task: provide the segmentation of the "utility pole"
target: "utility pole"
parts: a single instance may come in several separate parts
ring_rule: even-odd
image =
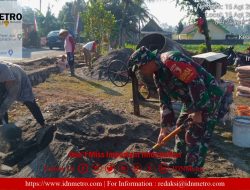
[[[139,36],[139,41],[140,43],[141,35],[141,30],[140,17],[139,18],[139,31],[138,38]]]
[[[41,13],[41,1],[43,0],[40,0],[40,8],[39,9]]]

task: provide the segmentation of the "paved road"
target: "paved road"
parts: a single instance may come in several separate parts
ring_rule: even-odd
[[[23,48],[23,59],[17,58],[0,58],[0,60],[10,61],[12,62],[16,62],[30,60],[36,59],[44,57],[49,57],[58,56],[64,54],[64,50],[53,48],[55,49],[51,50],[50,49],[46,47],[44,48],[38,48],[40,49],[34,48]]]

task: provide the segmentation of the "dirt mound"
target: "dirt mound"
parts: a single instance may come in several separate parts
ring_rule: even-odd
[[[158,127],[145,120],[135,119],[130,116],[121,115],[97,105],[87,103],[85,104],[71,104],[58,106],[54,105],[47,108],[47,113],[46,118],[48,122],[56,128],[52,142],[47,146],[39,149],[33,146],[34,141],[33,136],[30,131],[32,131],[34,126],[31,124],[29,125],[19,126],[23,131],[23,137],[26,141],[15,150],[5,155],[2,161],[4,165],[13,167],[13,170],[7,175],[13,175],[13,172],[16,171],[15,177],[93,177],[97,175],[90,167],[97,163],[104,167],[116,157],[108,156],[101,157],[97,155],[104,154],[121,153],[133,142],[144,143],[152,146],[158,132]],[[88,172],[81,171],[86,164],[88,168]],[[107,173],[104,168],[103,175]],[[50,141],[47,139],[43,144]],[[2,171],[2,175],[7,173]],[[86,152],[90,155],[85,155]],[[31,140],[27,140],[29,137]]]
[[[108,80],[108,70],[107,70],[109,65],[112,60],[118,59],[124,62],[126,64],[130,56],[133,52],[133,50],[131,49],[123,48],[125,49],[115,50],[112,51],[106,55],[101,57],[94,62],[93,65],[91,72],[89,71],[88,67],[83,68],[83,72],[85,76],[90,77],[94,79],[103,80]]]
[[[31,117],[24,117],[15,124],[22,129],[22,142],[16,145],[16,149],[11,152],[5,153],[0,153],[0,161],[2,164],[0,171],[0,175],[4,176],[21,177],[128,177],[184,177],[181,173],[175,170],[169,169],[163,169],[158,165],[150,165],[154,162],[144,165],[139,162],[130,162],[136,152],[147,152],[154,144],[157,138],[159,131],[159,127],[152,123],[150,120],[129,115],[108,109],[94,103],[69,103],[60,105],[52,104],[46,107],[46,112],[45,117],[49,126],[45,131],[41,130],[34,122],[29,122]],[[221,154],[222,142],[213,141],[212,149],[208,155],[207,161],[202,177],[247,177],[246,173],[249,169],[240,158],[232,158],[231,155],[225,155]],[[173,140],[171,143],[158,152],[169,152],[173,147]],[[39,133],[44,133],[43,139],[39,139]],[[233,145],[228,145],[227,150],[231,150]],[[234,166],[236,160],[239,167]],[[35,143],[39,140],[39,144]]]

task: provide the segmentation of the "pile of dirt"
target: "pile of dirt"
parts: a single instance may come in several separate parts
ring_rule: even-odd
[[[60,105],[52,104],[46,107],[46,112],[45,117],[51,130],[47,130],[47,136],[37,145],[33,145],[39,134],[39,128],[30,117],[21,117],[16,125],[22,129],[22,136],[23,142],[19,143],[16,149],[8,153],[0,153],[0,157],[2,165],[0,172],[1,176],[24,177],[184,177],[181,173],[171,169],[165,170],[161,170],[159,166],[151,165],[144,166],[136,165],[131,162],[131,153],[148,150],[153,145],[157,138],[159,131],[159,127],[147,119],[141,118],[111,110],[102,106],[92,103],[69,103]],[[222,157],[217,149],[219,149],[221,144],[219,141],[217,147],[217,143],[213,145],[216,151],[212,150],[209,154],[205,167],[205,171],[201,177],[217,177],[246,177],[247,175],[245,171],[249,171],[249,168],[241,169],[233,165],[226,157]],[[168,148],[173,148],[173,142],[169,142]],[[165,152],[170,149],[165,148],[158,152]]]
[[[100,157],[98,154],[106,153],[104,154],[120,153],[124,151],[128,146],[134,143],[144,143],[152,146],[158,132],[158,127],[145,120],[138,120],[129,115],[123,116],[98,105],[89,103],[83,104],[78,104],[56,105],[50,105],[47,109],[46,119],[51,127],[56,128],[53,140],[47,139],[42,144],[50,143],[48,146],[37,149],[37,146],[34,147],[34,135],[39,130],[33,121],[27,124],[28,118],[21,119],[17,124],[22,130],[23,142],[19,144],[15,150],[6,154],[2,153],[2,162],[5,166],[13,168],[8,172],[4,171],[0,171],[1,175],[13,175],[16,177],[93,177],[98,176],[89,168],[94,164],[99,163],[104,167],[111,161],[116,162],[115,157]],[[80,169],[84,164],[88,165],[88,172],[80,171]],[[84,152],[92,153],[94,155],[84,155]],[[107,172],[104,168],[103,175]],[[77,153],[82,155],[75,156]]]
[[[114,50],[108,53],[107,55],[103,56],[102,56],[93,63],[93,67],[90,73],[90,71],[87,66],[83,68],[83,72],[85,76],[90,77],[94,79],[101,80],[108,80],[108,67],[111,61],[115,60],[116,59],[120,60],[126,64],[130,56],[133,52],[133,50],[132,49],[124,48],[125,49],[115,50]]]

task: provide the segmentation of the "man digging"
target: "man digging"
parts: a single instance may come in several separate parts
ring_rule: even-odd
[[[160,102],[161,129],[158,138],[158,143],[160,143],[163,138],[176,128],[184,123],[188,119],[192,120],[193,123],[176,135],[175,151],[182,155],[174,161],[167,164],[166,167],[181,166],[191,166],[195,171],[199,171],[204,165],[206,156],[208,149],[208,144],[212,136],[213,131],[218,119],[218,113],[223,92],[218,85],[213,76],[202,67],[189,58],[177,51],[171,51],[160,54],[153,52],[142,46],[132,54],[129,60],[129,69],[133,72],[138,70],[141,75],[146,76],[150,76],[154,73],[154,78],[158,91]],[[171,98],[182,101],[183,105],[180,115],[176,122],[171,102]],[[184,172],[185,177],[197,177],[200,172]]]
[[[8,117],[7,112],[10,107],[13,103],[15,101],[19,101],[23,103],[30,111],[38,123],[43,127],[45,127],[45,121],[42,114],[40,109],[35,100],[34,95],[32,91],[32,87],[29,79],[27,75],[23,69],[19,66],[15,64],[10,63],[6,63],[0,62],[0,82],[4,88],[4,89],[1,90],[6,90],[6,95],[5,97],[1,99],[0,106],[0,119],[4,119],[7,124],[8,122]]]

